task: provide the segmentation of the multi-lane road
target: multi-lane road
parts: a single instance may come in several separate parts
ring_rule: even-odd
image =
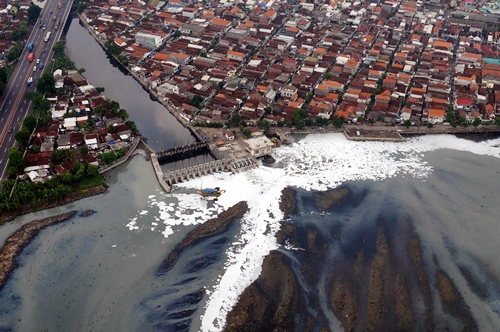
[[[8,150],[16,144],[15,137],[15,133],[21,129],[24,117],[30,113],[31,102],[24,99],[25,92],[36,90],[35,86],[44,69],[40,70],[38,61],[44,63],[46,68],[52,69],[52,48],[55,42],[59,40],[70,10],[72,1],[67,0],[46,0],[40,16],[27,41],[26,46],[18,61],[18,63],[5,89],[0,101],[0,180],[6,179],[7,175]],[[28,54],[33,52],[34,58],[32,62],[28,62]],[[48,31],[52,34],[47,42],[43,41]],[[27,47],[29,43],[33,43],[34,47],[32,51],[28,51]],[[31,76],[33,79],[33,84],[28,87],[27,82]],[[46,25],[46,28],[39,27],[39,23]],[[54,30],[57,22],[59,22],[58,30]],[[60,2],[62,7],[58,8]],[[38,68],[34,72],[34,67]]]

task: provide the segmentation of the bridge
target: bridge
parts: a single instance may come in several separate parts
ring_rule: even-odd
[[[171,149],[167,150],[163,150],[155,154],[159,161],[164,161],[170,159],[176,158],[195,153],[200,151],[209,150],[208,143],[204,142],[197,142],[179,147],[175,147]]]

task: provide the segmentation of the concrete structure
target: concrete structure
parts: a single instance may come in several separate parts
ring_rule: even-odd
[[[138,32],[135,36],[135,40],[137,44],[144,47],[149,49],[153,49],[158,48],[161,44],[163,40],[162,36],[159,35],[146,33],[142,32]]]
[[[259,157],[271,154],[274,144],[271,140],[264,136],[261,136],[250,139],[244,141],[246,150],[254,157]]]

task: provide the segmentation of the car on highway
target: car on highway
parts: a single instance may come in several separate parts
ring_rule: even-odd
[[[42,26],[42,30],[43,28],[44,30],[47,28],[46,24],[43,24]]]
[[[36,64],[39,64],[40,63],[40,59],[37,59],[36,62]]]
[[[36,70],[37,72],[37,68],[36,64],[33,68],[34,73]]]
[[[42,49],[42,53],[45,53],[46,49],[44,49],[46,48]]]
[[[9,127],[8,133],[12,133],[13,131],[13,127]]]

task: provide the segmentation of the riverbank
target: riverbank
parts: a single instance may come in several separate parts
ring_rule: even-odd
[[[189,121],[182,117],[180,113],[176,110],[161,96],[148,85],[144,80],[127,66],[123,65],[114,55],[110,54],[107,50],[104,42],[95,32],[92,28],[87,22],[85,16],[80,13],[77,13],[79,20],[97,43],[100,45],[107,54],[115,59],[123,69],[127,71],[144,89],[146,91],[152,96],[172,115],[176,118],[179,123],[190,131],[198,140],[202,141],[201,137],[194,128],[190,125]]]
[[[105,186],[98,186],[96,187],[90,188],[77,192],[71,193],[63,199],[63,200],[43,205],[37,207],[37,211],[44,210],[62,205],[83,199],[89,197],[102,194],[108,191]],[[34,211],[31,205],[22,207],[19,211],[11,213],[4,213],[0,214],[0,226],[4,223],[15,219],[16,217],[30,213]]]
[[[0,250],[0,289],[3,287],[11,273],[17,265],[16,259],[22,251],[42,229],[71,219],[78,211],[72,211],[70,212],[55,216],[33,221],[24,225],[10,236]]]

